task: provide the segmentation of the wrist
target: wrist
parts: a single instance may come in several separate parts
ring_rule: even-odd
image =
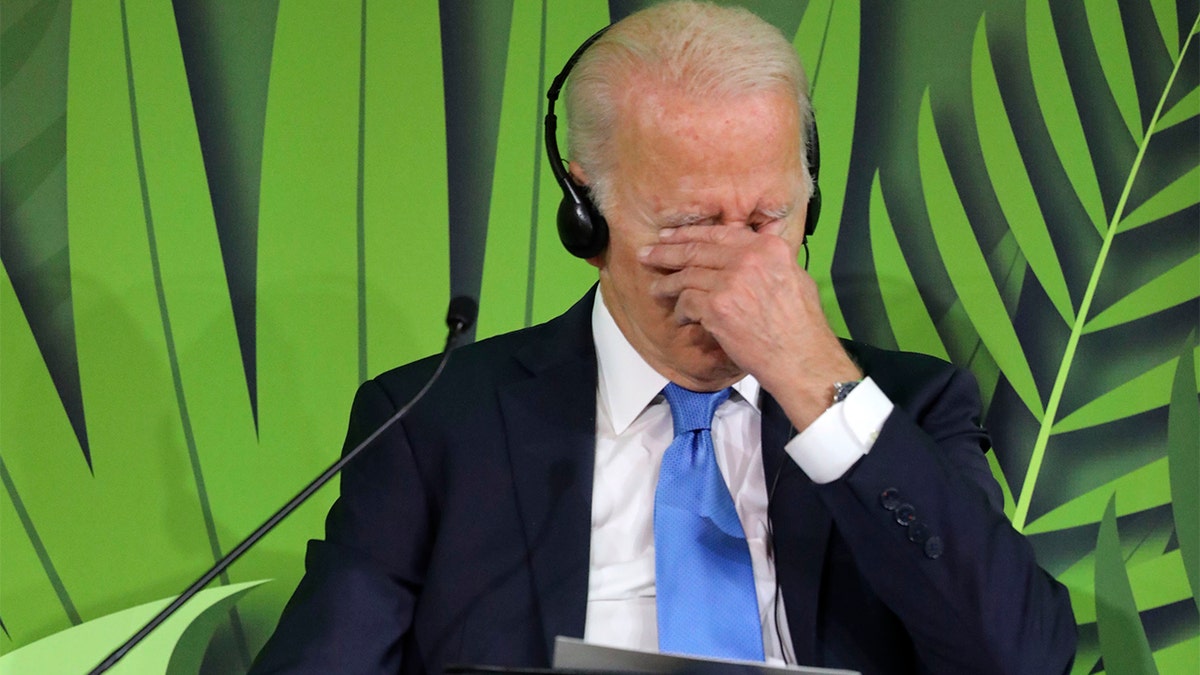
[[[783,379],[778,385],[760,380],[766,390],[770,392],[786,413],[797,431],[802,431],[838,401],[839,388],[846,395],[864,378],[864,374],[846,355],[844,362],[819,374],[811,371],[804,371],[787,379]]]

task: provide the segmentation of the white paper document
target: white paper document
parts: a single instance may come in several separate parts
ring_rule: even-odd
[[[587,671],[658,673],[714,674],[777,675],[793,674],[826,675],[860,675],[858,671],[786,665],[773,665],[760,662],[686,656],[617,648],[587,643],[579,639],[557,636],[553,660],[553,668]]]

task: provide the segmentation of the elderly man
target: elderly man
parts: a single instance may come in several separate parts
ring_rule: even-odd
[[[1028,544],[1006,521],[987,463],[976,385],[969,375],[930,357],[886,352],[836,339],[822,314],[814,282],[797,263],[813,186],[804,146],[811,120],[805,77],[791,46],[777,30],[745,11],[684,2],[659,5],[623,20],[586,48],[573,72],[569,97],[572,190],[595,202],[599,246],[582,254],[600,271],[598,289],[546,324],[465,346],[426,400],[348,468],[323,541],[310,544],[304,579],[255,667],[320,672],[437,672],[448,662],[546,666],[557,634],[633,648],[854,668],[867,673],[1051,673],[1070,669],[1076,630],[1065,590],[1039,568]],[[347,446],[357,443],[410,397],[434,368],[428,359],[365,382],[354,403]]]

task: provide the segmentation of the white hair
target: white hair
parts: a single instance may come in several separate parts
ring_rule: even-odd
[[[615,153],[611,147],[623,102],[634,81],[699,100],[722,100],[762,91],[783,92],[797,101],[804,140],[812,118],[807,79],[794,47],[777,28],[743,8],[719,6],[711,3],[684,0],[661,3],[633,14],[615,24],[582,54],[569,79],[566,98],[569,155],[586,173],[592,197],[602,212],[611,204]],[[813,191],[807,154],[801,140],[801,152],[809,194]]]

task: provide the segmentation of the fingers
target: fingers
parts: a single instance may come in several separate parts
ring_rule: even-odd
[[[652,296],[660,298],[671,298],[678,297],[684,290],[691,290],[712,291],[721,281],[721,272],[717,270],[698,267],[687,267],[658,278],[650,284],[649,290]]]
[[[710,226],[686,226],[677,228],[665,228],[659,232],[660,243],[644,247],[639,252],[639,258],[643,263],[656,268],[676,270],[690,267],[724,268],[736,254],[737,250],[753,244],[757,234],[745,228]]]
[[[749,262],[788,265],[795,264],[795,252],[785,240],[766,227],[757,232],[747,228],[711,226],[686,226],[678,228],[668,228],[660,231],[660,243],[643,247],[638,253],[639,261],[651,268],[673,271],[687,268],[730,269]]]
[[[690,267],[719,268],[726,266],[732,253],[725,247],[704,242],[694,242],[664,243],[644,247],[638,253],[639,260],[644,264],[651,267],[668,270],[679,270]]]

